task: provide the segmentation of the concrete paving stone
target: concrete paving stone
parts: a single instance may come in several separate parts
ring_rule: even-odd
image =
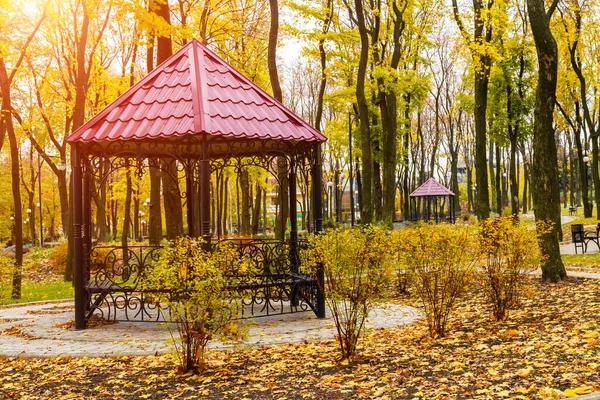
[[[0,308],[0,357],[54,357],[61,356],[84,357],[111,356],[137,356],[168,353],[172,347],[169,343],[170,336],[166,323],[136,322],[122,322],[79,330],[66,328],[74,317],[73,300],[58,302],[34,303]],[[335,325],[328,312],[326,319],[317,319],[312,312],[304,312],[264,317],[242,321],[248,326],[249,336],[243,343],[223,343],[216,341],[210,342],[209,347],[220,349],[230,349],[246,346],[260,346],[318,341],[333,339],[336,333]],[[366,326],[370,328],[388,328],[410,324],[422,317],[415,308],[393,304],[386,304],[374,309],[368,316]]]

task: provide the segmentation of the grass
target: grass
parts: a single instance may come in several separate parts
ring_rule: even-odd
[[[594,253],[592,254],[568,254],[562,255],[562,259],[565,266],[583,267],[594,268],[600,268],[600,253]]]
[[[0,291],[0,305],[52,300],[73,298],[74,294],[71,282],[42,282],[38,283],[25,281],[22,287],[20,299],[11,299],[11,287],[3,287]]]

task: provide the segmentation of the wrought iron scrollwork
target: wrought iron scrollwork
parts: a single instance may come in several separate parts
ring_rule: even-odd
[[[228,288],[238,293],[238,298],[242,306],[242,317],[254,317],[316,310],[317,283],[314,277],[301,274],[294,270],[290,261],[290,248],[298,249],[298,246],[290,246],[290,241],[234,239],[222,241],[235,246],[243,261],[236,263],[228,263],[222,266],[228,281]],[[160,321],[169,320],[168,311],[157,304],[153,294],[170,289],[164,288],[149,288],[140,286],[140,279],[148,264],[159,260],[161,247],[142,246],[118,247],[99,246],[91,250],[90,277],[86,285],[89,297],[87,314],[88,320],[93,314],[106,320],[121,321]]]

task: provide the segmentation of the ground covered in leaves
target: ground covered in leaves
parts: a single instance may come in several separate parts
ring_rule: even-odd
[[[264,399],[449,398],[560,398],[600,390],[600,282],[571,279],[557,285],[543,285],[537,280],[532,280],[532,287],[506,322],[493,322],[480,298],[472,297],[464,302],[453,316],[449,337],[430,340],[424,320],[412,326],[385,330],[369,331],[361,344],[360,356],[350,361],[338,362],[336,342],[252,348],[229,352],[210,351],[209,370],[201,375],[177,375],[171,356],[149,357],[31,359],[0,359],[0,398],[150,398]]]

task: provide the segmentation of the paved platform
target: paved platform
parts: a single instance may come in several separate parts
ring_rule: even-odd
[[[95,327],[77,331],[71,328],[74,316],[73,300],[65,301],[27,304],[0,308],[0,357],[49,357],[64,356],[81,357],[139,355],[150,355],[166,353],[171,348],[168,342],[170,335],[166,325],[162,323],[134,322],[123,322]],[[223,343],[215,341],[210,343],[208,347],[224,349],[242,346],[258,346],[291,343],[318,341],[333,339],[336,333],[335,325],[330,315],[323,319],[317,319],[312,312],[299,313],[257,318],[243,321],[249,328],[249,337],[244,343]],[[366,326],[370,328],[388,328],[412,323],[421,317],[415,308],[391,304],[387,304],[373,310],[369,315]]]

